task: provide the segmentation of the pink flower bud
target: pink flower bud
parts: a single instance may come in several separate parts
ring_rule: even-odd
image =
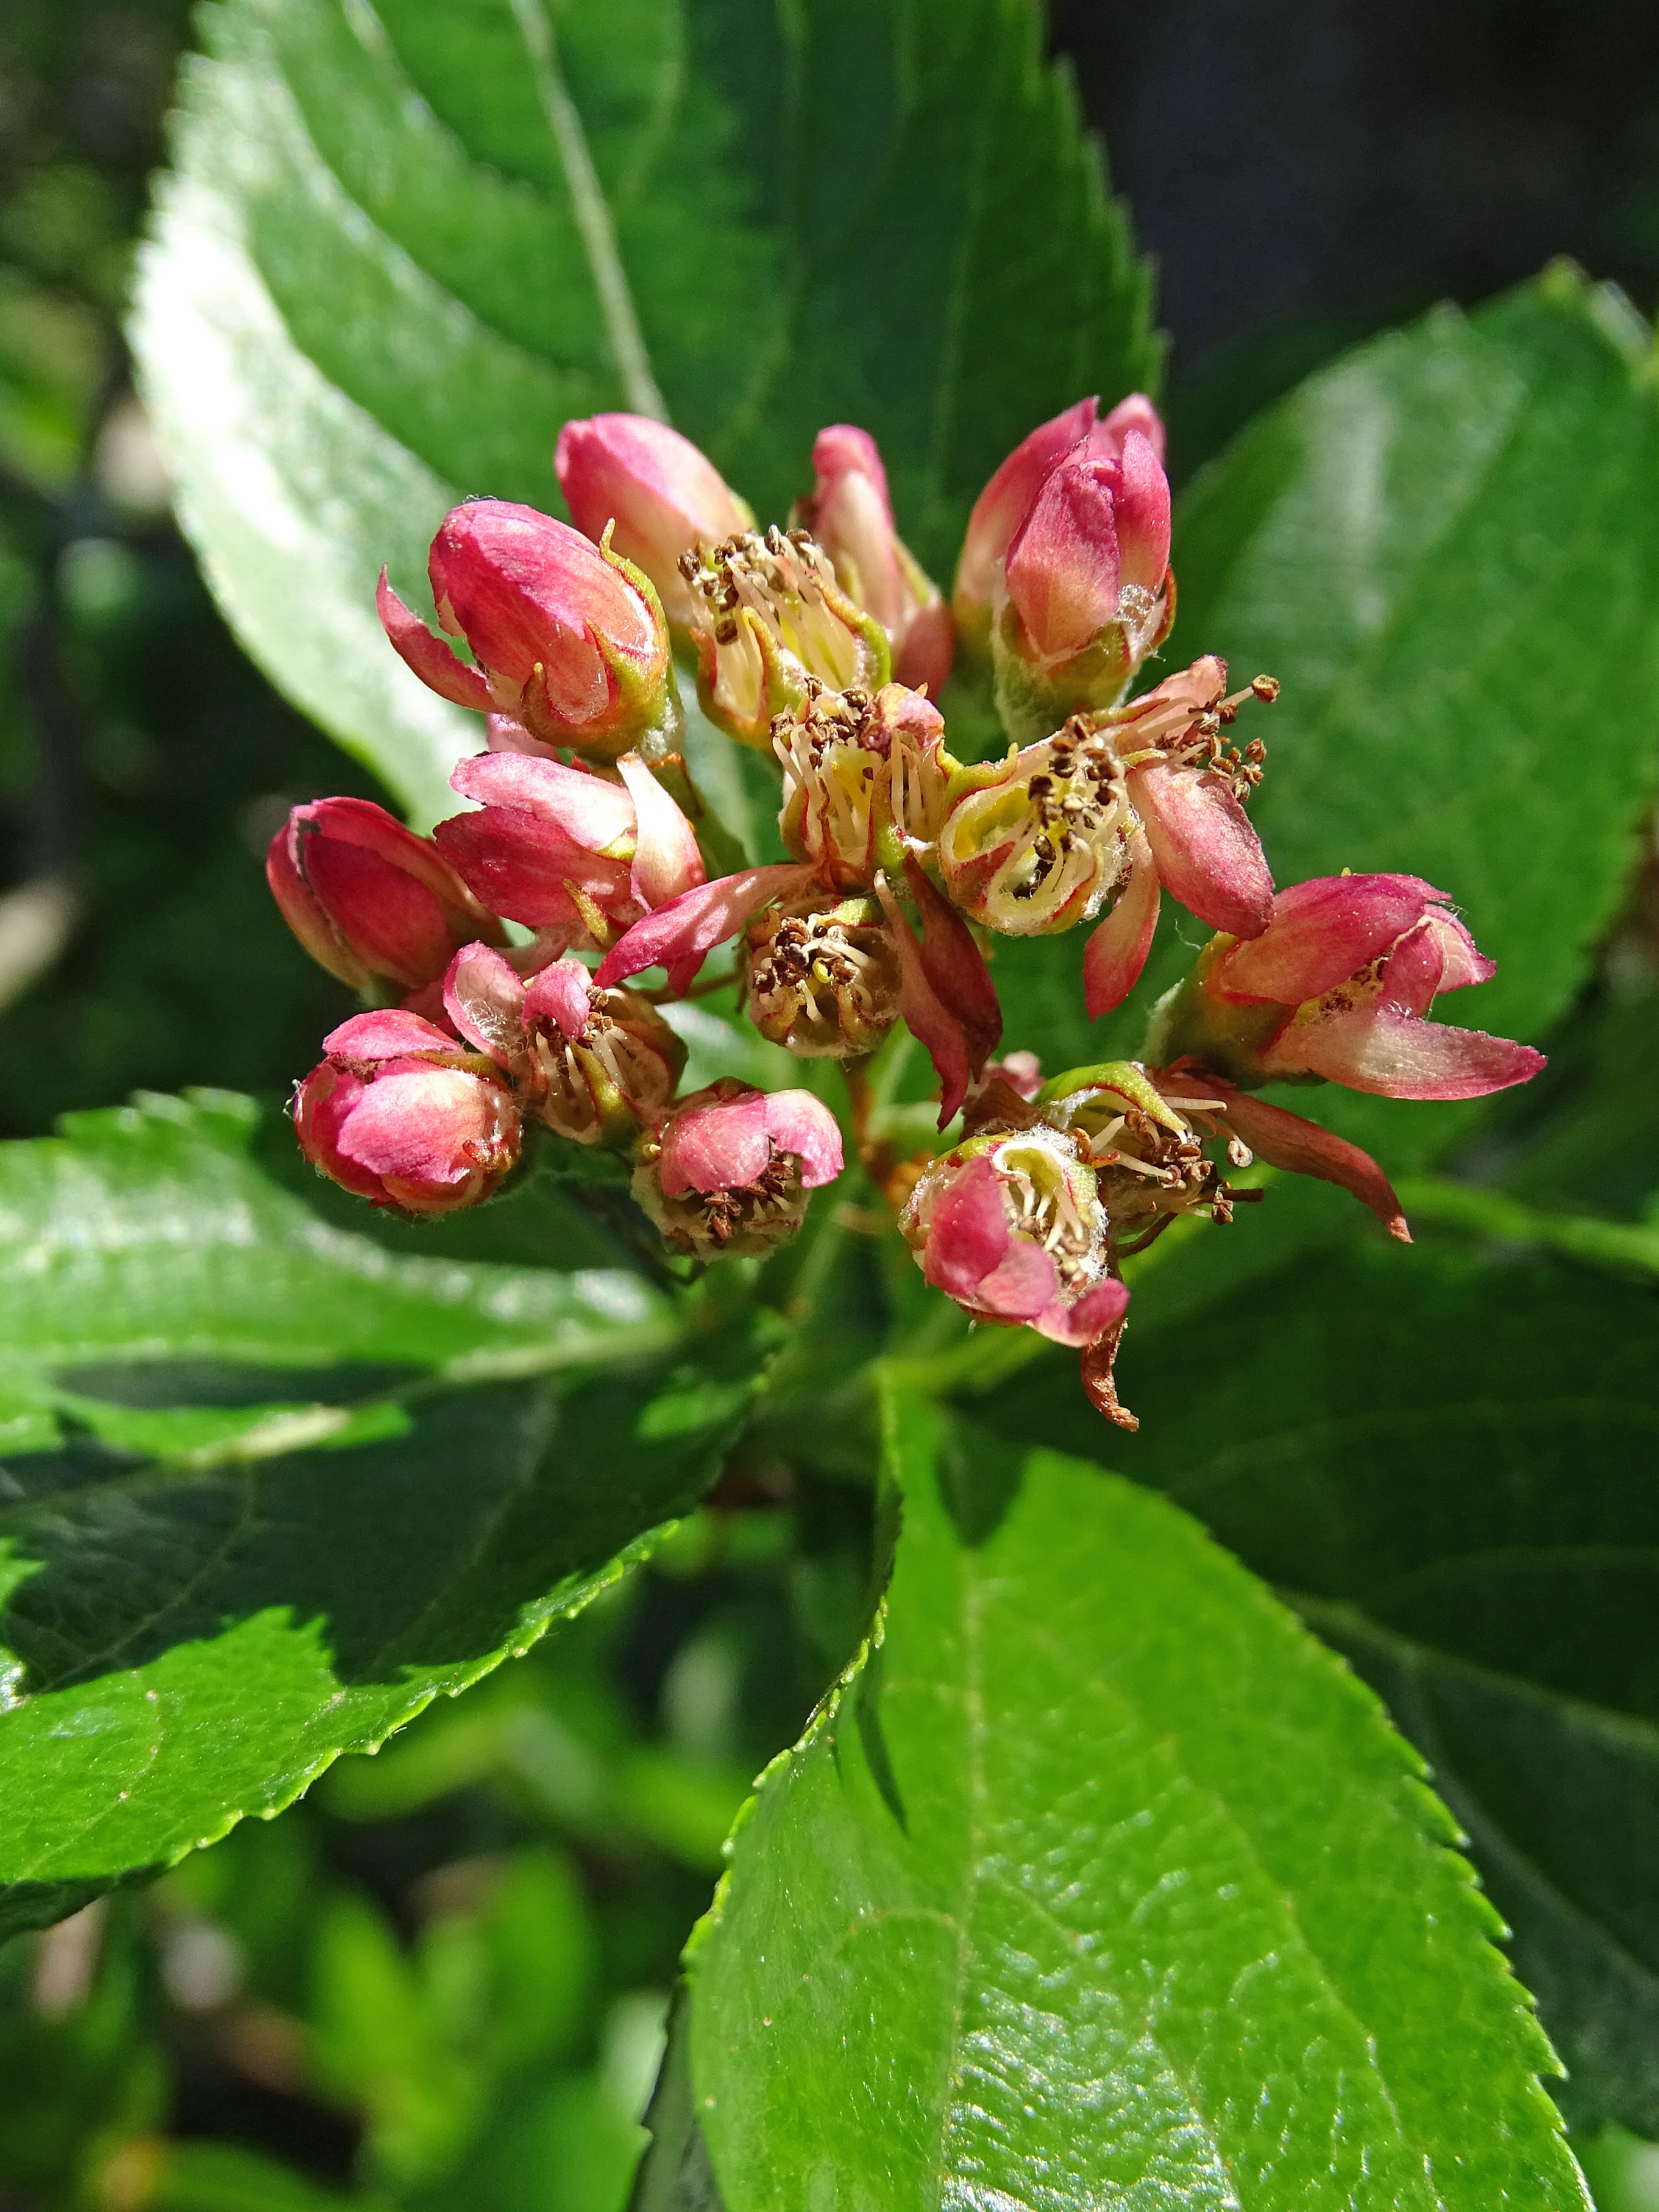
[[[998,568],[1045,483],[1058,464],[1087,440],[1092,457],[1104,461],[1121,456],[1126,436],[1132,428],[1146,438],[1160,465],[1164,450],[1164,427],[1150,400],[1137,392],[1120,403],[1103,422],[1097,422],[1097,400],[1085,398],[1030,434],[994,473],[976,501],[969,520],[951,601],[957,626],[963,638],[977,652],[988,647]]]
[[[491,1194],[517,1163],[520,1119],[510,1092],[441,1030],[415,1015],[396,1011],[366,1014],[342,1025],[324,1040],[329,1057],[301,1084],[292,1108],[296,1133],[306,1158],[342,1187],[377,1204],[417,1214],[440,1214],[477,1203]]]
[[[651,578],[671,623],[680,629],[690,626],[697,605],[678,566],[681,556],[753,527],[753,514],[695,445],[667,425],[633,414],[611,413],[566,422],[559,434],[555,459],[560,486],[577,528],[596,544],[613,525],[611,544]]]
[[[647,912],[704,880],[702,862],[690,824],[672,795],[635,755],[617,763],[619,781],[543,757],[503,750],[461,761],[451,778],[453,787],[480,807],[439,823],[434,836],[454,870],[501,914],[545,933],[544,945],[562,951],[577,945],[601,949]]]
[[[1114,704],[1143,660],[1167,630],[1174,609],[1165,594],[1170,530],[1170,487],[1152,444],[1139,430],[1129,430],[1119,457],[1100,457],[1091,436],[1064,457],[1048,476],[1008,546],[994,603],[992,636],[999,710],[1010,730],[1037,735],[1076,709]]]
[[[398,599],[382,572],[377,600],[388,637],[407,663],[429,686],[460,704],[510,717],[532,742],[550,749],[566,747],[612,759],[653,737],[672,740],[680,725],[661,605],[647,577],[625,559],[532,507],[482,499],[452,510],[433,541],[428,573],[440,621],[447,632],[465,638],[477,666],[461,664]]]
[[[805,894],[815,874],[810,866],[774,865],[741,871],[690,890],[635,923],[606,955],[596,973],[596,983],[606,988],[658,963],[665,967],[675,995],[685,994],[708,951],[734,937],[765,905]]]
[[[1054,1341],[1082,1348],[1122,1321],[1129,1293],[1109,1272],[1108,1219],[1093,1171],[1075,1140],[1062,1132],[1037,1124],[1028,1129],[979,1136],[928,1166],[915,1186],[898,1224],[928,1280],[978,1320],[1030,1326]]]
[[[265,860],[268,882],[284,917],[305,949],[339,980],[357,989],[391,986],[404,991],[417,989],[441,975],[458,945],[474,939],[503,942],[500,923],[477,899],[432,842],[412,834],[376,804],[351,797],[336,797],[295,808],[272,841]]]
[[[885,629],[892,648],[894,668],[900,683],[939,692],[949,673],[954,643],[953,626],[941,595],[896,534],[884,465],[873,438],[854,425],[837,424],[819,432],[812,451],[816,483],[812,499],[800,502],[799,518],[830,558],[845,592]]]
[[[1223,933],[1211,941],[1188,978],[1158,1010],[1152,1048],[1159,1059],[1198,1060],[1244,1090],[1273,1080],[1332,1080],[1354,1089],[1404,1098],[1449,1099],[1480,1097],[1528,1079],[1544,1066],[1542,1054],[1509,1041],[1425,1020],[1437,994],[1485,981],[1496,970],[1447,905],[1447,896],[1414,877],[1381,874],[1314,879],[1278,895],[1267,928],[1247,942]]]
[[[807,1193],[836,1179],[842,1167],[842,1139],[834,1115],[809,1092],[796,1090],[765,1094],[728,1078],[682,1102],[641,1152],[633,1182],[633,1194],[661,1231],[671,1250],[698,1257],[763,1253],[796,1232],[805,1217]]]
[[[681,574],[699,603],[691,629],[698,655],[698,697],[705,713],[738,741],[769,750],[773,717],[805,704],[811,678],[830,691],[878,691],[889,679],[892,658],[886,630],[843,591],[829,556],[805,530],[773,530],[744,533],[681,561]]]
[[[685,1058],[684,1047],[651,1004],[627,990],[598,990],[587,969],[575,960],[561,959],[539,969],[526,982],[502,954],[475,944],[458,953],[444,981],[444,1007],[459,1035],[488,1054],[514,1082],[523,1108],[557,1134],[577,1144],[626,1146],[667,1111]]]

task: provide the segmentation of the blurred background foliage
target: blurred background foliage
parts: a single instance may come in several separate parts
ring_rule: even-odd
[[[720,1841],[754,1772],[798,1728],[858,1634],[871,1541],[865,1492],[752,1463],[673,1542],[551,1644],[419,1721],[374,1761],[344,1760],[280,1823],[250,1823],[161,1881],[0,1952],[0,2208],[314,2212],[331,2204],[617,2212],[626,2198],[678,1950],[719,1870]],[[292,800],[370,783],[273,694],[227,635],[167,513],[167,490],[131,390],[120,327],[126,284],[188,11],[183,0],[8,0],[0,13],[0,1132],[39,1133],[62,1110],[199,1081],[280,1094],[347,1002],[293,947],[264,890],[263,848]],[[1565,252],[1623,284],[1645,314],[1659,301],[1659,15],[1630,0],[1587,14],[1563,0],[1413,0],[1384,11],[1350,0],[1194,0],[1162,9],[1057,0],[1051,16],[1161,274],[1174,473],[1188,477],[1250,413],[1341,345],[1445,295],[1476,301]],[[1630,1219],[1659,1219],[1652,1066],[1659,1046],[1659,872],[1650,864],[1537,1091],[1517,1097],[1483,1143],[1520,1196]],[[1585,2149],[1603,2212],[1659,2205],[1659,2153],[1613,2131]]]

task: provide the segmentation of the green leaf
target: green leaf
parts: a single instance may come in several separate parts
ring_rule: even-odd
[[[1034,422],[1091,389],[1112,398],[1157,378],[1146,287],[1066,77],[1045,64],[1032,0],[577,0],[551,14],[533,0],[230,0],[208,15],[209,57],[192,68],[133,324],[144,385],[179,482],[183,521],[242,641],[288,695],[371,765],[418,814],[451,811],[446,776],[477,729],[410,678],[380,637],[371,593],[383,560],[402,590],[422,595],[425,544],[448,505],[473,491],[556,507],[550,454],[562,420],[602,408],[665,409],[770,519],[810,485],[809,446],[823,423],[851,416],[882,441],[902,529],[945,582],[969,503],[992,468]]]
[[[1450,1848],[1451,1826],[1370,1697],[1249,1577],[1164,1502],[1079,1462],[953,1432],[921,1401],[896,1401],[890,1436],[904,1515],[884,1630],[796,1749],[775,1762],[733,1839],[732,1869],[691,1950],[691,2058],[699,2113],[730,2212],[786,2203],[1022,2206],[1053,2212],[1118,2202],[1244,2207],[1561,2208],[1583,2199],[1538,2072],[1549,2051],[1490,1941],[1498,1923]]]
[[[125,1875],[171,1863],[252,1812],[275,1813],[344,1749],[371,1750],[442,1691],[458,1691],[585,1603],[700,1494],[746,1408],[760,1365],[753,1328],[732,1316],[665,1298],[623,1270],[529,1268],[404,1255],[331,1225],[266,1174],[251,1154],[258,1109],[223,1093],[76,1117],[66,1137],[0,1149],[0,1747],[9,1808],[0,1849],[0,1929],[56,1917]]]
[[[675,1993],[668,2019],[665,2054],[643,2122],[651,2137],[640,2163],[628,2212],[727,2212],[710,2164],[707,2142],[698,2123],[690,2069],[689,1992],[683,1983]]]
[[[1486,1263],[1426,1246],[1401,1253],[1378,1242],[1255,1285],[1248,1304],[1206,1309],[1189,1332],[1161,1331],[1125,1352],[1125,1391],[1144,1425],[1109,1448],[1126,1473],[1166,1488],[1353,1660],[1430,1761],[1437,1786],[1468,1833],[1486,1886],[1515,1930],[1514,1960],[1570,2070],[1565,2094],[1576,2115],[1612,2112],[1646,2136],[1659,2135],[1659,1879],[1645,1843],[1659,1817],[1659,1508],[1651,1476],[1659,1413],[1655,1293],[1563,1270]],[[1050,1369],[1023,1377],[981,1413],[1007,1434],[1098,1454],[1107,1443],[1075,1383]]]

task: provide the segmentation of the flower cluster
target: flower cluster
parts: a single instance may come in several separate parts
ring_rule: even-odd
[[[832,424],[814,442],[811,485],[782,525],[765,528],[696,447],[657,422],[608,414],[565,426],[555,464],[574,528],[525,507],[477,499],[446,517],[430,549],[429,582],[441,636],[380,578],[378,607],[391,644],[426,685],[483,717],[483,744],[451,777],[463,807],[424,839],[366,801],[337,798],[296,808],[269,853],[270,887],[301,943],[371,1007],[334,1030],[294,1102],[299,1142],[316,1167],[374,1204],[434,1215],[491,1197],[533,1140],[609,1152],[670,1252],[692,1261],[765,1253],[799,1228],[810,1194],[842,1171],[842,1124],[811,1089],[766,1092],[728,1077],[681,1096],[685,1051],[672,1017],[717,946],[735,947],[731,977],[760,1033],[802,1059],[848,1062],[854,1135],[926,1277],[979,1322],[1028,1328],[1078,1350],[1094,1402],[1121,1423],[1112,1367],[1129,1299],[1121,1263],[1188,1213],[1230,1221],[1251,1159],[1342,1184],[1405,1239],[1401,1208],[1376,1162],[1321,1127],[1255,1095],[1267,1082],[1328,1082],[1406,1098],[1471,1098],[1527,1079],[1542,1062],[1528,1047],[1428,1019],[1434,998],[1493,973],[1443,892],[1412,876],[1345,874],[1277,890],[1246,805],[1264,769],[1261,738],[1233,739],[1240,710],[1279,691],[1266,676],[1234,692],[1213,655],[1127,696],[1174,621],[1170,495],[1157,411],[1134,394],[1104,415],[1087,398],[1031,433],[994,475],[971,511],[949,601],[898,535],[884,461],[866,431]],[[1003,1018],[987,956],[997,939],[1087,929],[1079,968],[1088,1015],[1116,1008],[1141,975],[1165,893],[1217,934],[1154,1012],[1143,1055],[1044,1077],[1029,1053],[994,1059]],[[684,759],[676,651],[692,669],[702,714],[775,769],[782,861],[732,867]],[[856,1067],[902,1023],[931,1057],[949,1149],[898,1161],[865,1127]],[[955,662],[963,687],[990,692],[1009,742],[1000,758],[957,758],[939,702]]]

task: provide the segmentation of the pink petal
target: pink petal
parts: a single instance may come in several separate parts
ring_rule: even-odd
[[[908,599],[880,461],[869,441],[876,475],[861,466],[847,467],[826,477],[820,465],[818,491],[805,512],[813,534],[844,576],[856,581],[859,603],[891,633],[899,629]]]
[[[613,546],[656,580],[659,569],[672,576],[677,557],[702,540],[712,545],[744,527],[745,518],[719,472],[694,444],[668,426],[647,417],[617,411],[567,422],[559,434],[554,462],[560,485],[578,529],[596,544],[614,520]]]
[[[1392,1236],[1405,1243],[1413,1241],[1396,1197],[1378,1164],[1364,1152],[1308,1120],[1249,1094],[1236,1092],[1206,1073],[1205,1085],[1225,1100],[1225,1119],[1237,1134],[1267,1165],[1335,1183],[1349,1190],[1372,1211]]]
[[[1380,1004],[1395,1012],[1409,1016],[1425,1016],[1443,984],[1446,960],[1444,941],[1431,916],[1427,916],[1401,936],[1389,954],[1382,971]]]
[[[428,886],[367,847],[325,834],[313,834],[301,847],[306,878],[343,937],[374,974],[387,977],[407,988],[415,988],[442,972],[453,951],[453,943],[444,908]]]
[[[469,1071],[428,1067],[383,1075],[368,1087],[340,1126],[338,1143],[343,1157],[380,1176],[431,1186],[459,1182],[472,1174],[477,1164],[475,1152],[497,1133],[501,1091]]]
[[[1036,1054],[1028,1050],[1018,1050],[1005,1055],[998,1065],[1001,1079],[1019,1097],[1029,1101],[1036,1097],[1043,1084],[1040,1060]]]
[[[1130,842],[1130,873],[1111,910],[1089,938],[1083,955],[1083,975],[1088,1017],[1095,1020],[1120,1005],[1140,977],[1153,939],[1159,912],[1159,878],[1146,836],[1138,830]]]
[[[395,650],[421,680],[441,696],[465,708],[487,712],[493,703],[487,683],[477,669],[459,661],[453,651],[404,604],[390,585],[386,570],[382,568],[377,588],[377,609],[387,635]]]
[[[544,758],[553,757],[550,748],[531,734],[521,723],[510,715],[495,710],[486,715],[485,742],[487,750],[491,753],[508,752]]]
[[[589,1023],[593,992],[591,974],[580,961],[559,958],[539,970],[531,980],[525,992],[522,1020],[526,1030],[539,1018],[551,1018],[565,1036],[574,1041],[581,1036]]]
[[[507,960],[495,949],[475,942],[457,952],[444,979],[444,1006],[460,1034],[506,1067],[522,1056],[526,1049],[524,983]]]
[[[883,874],[877,873],[874,886],[889,923],[900,967],[899,1015],[929,1054],[940,1083],[941,1102],[938,1127],[943,1129],[963,1104],[972,1073],[968,1040],[959,1014],[941,1000],[928,978],[921,951],[905,914]]]
[[[1121,1322],[1130,1296],[1124,1284],[1109,1277],[1092,1287],[1069,1306],[1056,1299],[1034,1317],[1031,1325],[1039,1334],[1058,1344],[1080,1349],[1093,1344],[1104,1332]]]
[[[996,562],[1002,558],[1046,478],[1060,460],[1087,435],[1097,421],[1097,400],[1088,397],[1030,432],[994,473],[977,499],[969,517],[955,585],[955,597],[962,605],[985,605],[991,599]]]
[[[524,504],[482,498],[456,507],[446,517],[432,543],[428,574],[441,620],[460,629],[481,666],[522,687],[540,663],[548,695],[563,720],[584,721],[601,712],[609,696],[610,678],[593,641],[596,634],[617,651],[645,663],[655,659],[658,648],[654,621],[643,599],[579,532]]]
[[[853,473],[861,474],[872,483],[890,525],[891,511],[886,474],[877,442],[869,432],[851,424],[832,424],[821,430],[815,440],[811,456],[819,497],[838,477]]]
[[[1437,988],[1441,993],[1483,982],[1497,974],[1497,963],[1480,953],[1469,931],[1456,916],[1442,912],[1432,912],[1425,918],[1437,931],[1446,963]]]
[[[1150,440],[1140,430],[1131,428],[1125,436],[1114,504],[1121,582],[1155,591],[1161,586],[1169,566],[1171,528],[1171,501],[1168,479]]]
[[[574,843],[597,854],[605,854],[635,832],[635,802],[632,790],[595,775],[547,758],[507,751],[474,756],[460,762],[450,778],[453,789],[485,807],[503,806],[533,814]]]
[[[952,1011],[961,1027],[968,1049],[970,1073],[976,1078],[1002,1036],[1003,1020],[1000,1002],[983,953],[963,918],[933,884],[913,855],[905,856],[905,878],[924,930],[920,946],[922,969],[936,997]]]
[[[1528,1080],[1546,1065],[1543,1054],[1514,1042],[1404,1015],[1378,1001],[1350,1013],[1291,1025],[1279,1036],[1263,1063],[1267,1072],[1308,1072],[1364,1092],[1407,1099],[1450,1100],[1482,1097]]]
[[[831,1110],[810,1092],[799,1088],[766,1094],[766,1129],[777,1150],[794,1155],[800,1160],[802,1187],[812,1189],[835,1180],[843,1168],[843,1153],[840,1127]]]
[[[1152,765],[1132,771],[1127,780],[1130,797],[1141,817],[1161,882],[1200,921],[1243,939],[1255,938],[1267,927],[1274,909],[1271,874],[1256,832],[1225,780],[1213,771]]]
[[[1253,941],[1231,949],[1219,966],[1216,981],[1228,996],[1266,999],[1292,1006],[1322,996],[1356,973],[1421,918],[1429,903],[1447,896],[1418,878],[1394,873],[1315,878],[1292,886],[1273,899],[1272,921]]]
[[[637,843],[629,883],[635,901],[648,911],[665,905],[687,890],[704,884],[707,874],[691,825],[676,801],[636,753],[620,758],[617,769],[635,807]]]
[[[272,838],[266,856],[267,882],[281,913],[299,943],[324,969],[352,988],[362,989],[372,981],[372,970],[343,940],[302,877],[293,856],[297,840],[293,817]]]
[[[493,911],[533,927],[568,926],[575,911],[568,886],[576,883],[614,921],[626,921],[635,915],[629,863],[599,858],[568,838],[546,817],[514,807],[492,805],[482,811],[459,815],[438,824],[434,835],[442,852],[468,884]]]
[[[1147,395],[1135,392],[1119,402],[1100,422],[1091,438],[1091,450],[1097,439],[1108,452],[1121,455],[1129,431],[1139,431],[1148,441],[1159,465],[1164,463],[1165,453],[1165,428],[1156,408]]]
[[[1118,616],[1120,571],[1110,465],[1088,465],[1069,459],[1060,462],[1042,487],[1007,550],[1005,569],[1007,592],[1037,653],[1052,659],[1079,652]]]
[[[955,632],[950,608],[941,599],[919,608],[904,628],[896,653],[894,674],[900,684],[918,690],[924,689],[937,697],[949,675],[954,654]]]
[[[1057,1308],[1057,1271],[1049,1255],[1032,1241],[1014,1237],[1003,1261],[980,1281],[972,1300],[974,1309],[1005,1320],[1038,1323],[1038,1316]]]
[[[736,934],[763,906],[805,889],[816,872],[811,866],[787,864],[750,868],[695,887],[638,921],[608,952],[595,976],[596,987],[605,989],[656,963],[667,967],[677,994],[688,988],[708,951]]]
[[[672,1116],[665,1129],[658,1171],[661,1188],[671,1198],[694,1189],[701,1193],[741,1188],[757,1181],[771,1162],[767,1096],[757,1090],[700,1104],[690,1103]]]
[[[458,1041],[418,1015],[401,1009],[388,1008],[368,1012],[350,1018],[331,1031],[323,1041],[324,1052],[339,1060],[369,1062],[434,1052],[454,1054]]]
[[[1016,1246],[1002,1196],[1002,1184],[988,1157],[979,1156],[947,1172],[947,1185],[933,1206],[922,1256],[925,1279],[955,1298],[975,1300],[981,1282],[1001,1266]],[[1054,1265],[1036,1246],[1026,1246],[1048,1263],[1047,1287],[1030,1310],[1036,1310],[1053,1291]]]
[[[341,1154],[339,1140],[341,1129],[368,1088],[356,1074],[339,1068],[325,1060],[307,1077],[296,1094],[292,1109],[296,1136],[304,1158],[354,1194],[376,1201],[383,1196],[379,1178]]]

